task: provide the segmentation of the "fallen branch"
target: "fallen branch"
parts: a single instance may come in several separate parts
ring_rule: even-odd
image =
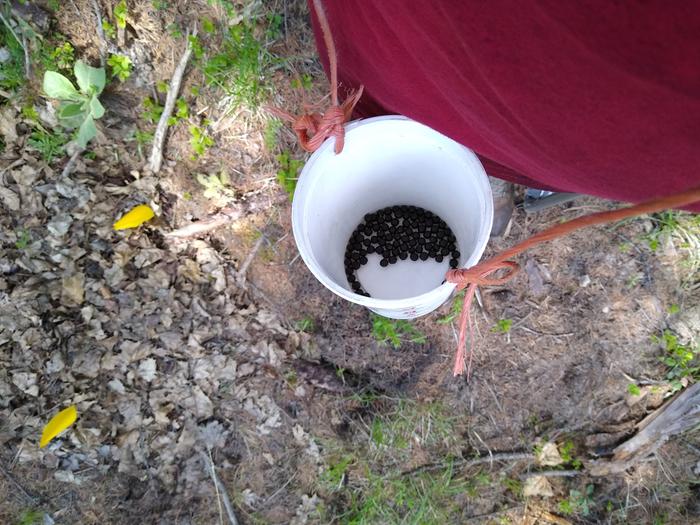
[[[165,105],[156,129],[154,136],[152,149],[149,161],[149,168],[152,173],[158,173],[161,167],[162,161],[162,150],[168,125],[168,121],[173,111],[182,81],[182,79],[192,52],[192,47],[190,43],[190,39],[186,37],[186,49],[181,58],[173,74],[168,90]],[[197,28],[195,24],[193,29],[192,36],[197,36]]]
[[[73,170],[76,164],[79,157],[85,150],[79,147],[73,154],[62,170],[61,177],[67,177]]]
[[[582,474],[583,471],[577,470],[549,470],[545,471],[535,471],[526,473],[521,476],[521,479],[526,479],[532,477],[538,476],[549,477],[574,477],[578,475]]]
[[[99,51],[100,55],[100,63],[102,68],[104,68],[106,63],[105,60],[105,51],[107,47],[107,43],[102,23],[102,19],[101,10],[97,0],[91,0],[91,1],[96,19],[96,26],[97,32],[100,42],[100,47]]]
[[[254,259],[264,240],[264,236],[262,234],[256,242],[250,252],[241,266],[237,273],[237,278],[240,286],[245,288],[246,276],[247,270]]]
[[[596,476],[605,476],[610,474],[621,473],[655,453],[668,439],[691,429],[700,424],[700,382],[687,388],[681,393],[645,418],[637,426],[640,432],[616,448],[610,461],[604,461],[595,462],[589,467],[590,474]]]
[[[243,214],[243,210],[237,207],[235,208],[230,206],[220,210],[220,212],[201,221],[195,222],[165,234],[165,237],[176,239],[181,239],[203,234],[240,218]]]
[[[452,466],[458,466],[462,468],[469,468],[481,464],[498,462],[519,461],[527,460],[532,462],[536,459],[535,455],[531,453],[497,453],[483,456],[469,460],[465,459],[457,460],[450,463],[440,462],[442,463],[434,463],[423,465],[407,471],[402,472],[401,475],[411,475],[420,472],[438,470]]]
[[[216,471],[213,462],[209,456],[200,450],[200,454],[208,468],[207,469],[212,478],[218,495],[220,495],[223,502],[230,525],[238,525],[238,522],[234,512],[233,507],[229,498],[225,487],[216,473]]]

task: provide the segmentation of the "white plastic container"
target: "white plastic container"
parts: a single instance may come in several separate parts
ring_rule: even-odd
[[[487,244],[493,220],[492,196],[487,176],[479,160],[472,151],[428,127],[401,116],[384,116],[353,122],[347,125],[344,149],[338,156],[334,152],[334,139],[327,140],[310,158],[303,169],[295,191],[292,209],[293,232],[300,253],[307,266],[319,281],[333,292],[347,300],[367,307],[382,316],[399,319],[415,318],[433,311],[450,297],[456,285],[442,282],[449,267],[448,262],[400,260],[389,267],[380,267],[378,254],[368,255],[369,262],[358,270],[357,277],[371,297],[362,296],[353,292],[345,276],[344,253],[350,236],[366,214],[388,206],[411,205],[422,207],[440,216],[451,228],[457,239],[461,267],[470,267],[478,262]]]

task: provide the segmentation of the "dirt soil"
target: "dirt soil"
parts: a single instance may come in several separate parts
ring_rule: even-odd
[[[277,182],[281,152],[303,161],[290,130],[273,128],[260,104],[242,104],[229,92],[206,82],[205,60],[225,46],[217,32],[201,33],[201,21],[210,20],[223,31],[246,22],[274,59],[262,73],[262,101],[292,110],[324,96],[328,85],[317,60],[305,2],[130,2],[125,34],[109,40],[108,50],[131,57],[134,72],[124,83],[111,80],[101,100],[107,111],[96,138],[67,175],[62,174],[71,150],[48,163],[28,141],[37,124],[22,108],[33,105],[44,128],[56,128],[55,109],[39,92],[40,79],[33,78],[23,92],[0,100],[0,129],[5,147],[0,157],[0,498],[0,523],[34,523],[33,512],[45,523],[226,523],[221,496],[210,475],[213,463],[241,523],[437,523],[437,514],[399,520],[362,516],[352,495],[367,494],[371,483],[363,460],[391,481],[455,460],[455,480],[490,480],[452,498],[456,505],[446,519],[455,523],[700,523],[700,434],[697,430],[664,445],[652,458],[621,475],[595,479],[586,468],[609,457],[613,448],[634,434],[636,424],[671,395],[657,337],[670,328],[684,343],[693,344],[700,310],[699,275],[688,271],[688,245],[671,234],[659,236],[656,250],[649,247],[658,225],[652,217],[587,230],[534,249],[519,260],[524,271],[506,286],[482,289],[473,313],[478,336],[471,379],[451,375],[458,319],[449,319],[453,302],[412,323],[426,342],[402,341],[398,349],[377,339],[368,310],[335,297],[314,278],[298,255],[291,230],[290,199]],[[198,20],[206,57],[193,61],[182,85],[190,114],[168,132],[163,170],[154,175],[145,168],[151,145],[137,141],[134,133],[155,129],[143,117],[145,97],[160,98],[155,83],[168,81],[186,44],[181,34]],[[98,65],[100,44],[95,27],[93,0],[74,0],[53,11],[47,3],[35,3],[50,20],[46,41],[71,41],[77,57]],[[532,216],[517,209],[506,235],[490,242],[486,257],[560,221],[613,206],[591,197]],[[376,422],[393,422],[435,406],[441,407],[426,420],[448,425],[434,442],[411,427],[409,443],[396,453],[377,441]],[[569,476],[548,475],[537,491],[522,495],[530,473],[547,465],[520,459],[468,464],[468,459],[503,454],[538,454],[551,442],[570,454],[549,467],[569,471]],[[227,206],[243,211],[241,217],[205,234],[178,239],[166,234],[209,217]],[[44,449],[37,447],[42,428],[55,411],[76,404],[79,421]],[[158,218],[136,229],[114,232],[112,222],[140,202],[152,205]],[[199,158],[192,158],[189,125],[206,127],[215,143]],[[196,175],[219,175],[225,171],[231,181],[206,194]],[[568,513],[565,502],[590,493],[585,509]],[[350,450],[355,455],[332,484],[328,482]],[[103,15],[112,20],[116,2],[99,1]],[[278,34],[265,32],[276,15]]]

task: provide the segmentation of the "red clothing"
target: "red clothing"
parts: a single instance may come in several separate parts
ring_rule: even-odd
[[[700,186],[700,2],[651,0],[644,2],[564,2],[553,0],[523,2],[499,0],[323,0],[337,49],[340,83],[347,88],[366,87],[357,109],[358,116],[398,113],[420,121],[478,152],[490,175],[536,187],[583,193],[635,202]],[[313,20],[321,57],[327,69],[327,53],[314,15]]]

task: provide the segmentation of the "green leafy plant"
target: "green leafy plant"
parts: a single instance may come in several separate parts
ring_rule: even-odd
[[[126,18],[128,13],[128,9],[127,5],[126,0],[121,0],[115,7],[113,12],[114,12],[115,21],[118,28],[122,29],[126,29]]]
[[[634,396],[638,396],[641,394],[641,390],[639,386],[633,383],[629,383],[627,387],[627,392]]]
[[[156,101],[148,97],[142,102],[142,105],[144,110],[141,115],[143,118],[149,122],[154,123],[158,122],[163,111],[163,106]]]
[[[583,465],[580,459],[579,459],[574,456],[575,448],[575,444],[570,440],[568,440],[558,447],[558,449],[564,465],[568,465],[577,470],[581,469]]]
[[[558,508],[561,513],[568,516],[572,515],[589,516],[593,501],[592,496],[594,489],[593,485],[589,484],[583,493],[577,490],[570,490],[568,498],[565,499],[559,502]]]
[[[28,245],[31,239],[29,232],[25,229],[20,231],[16,241],[15,240],[15,245],[16,249],[21,250],[25,250]]]
[[[279,166],[277,173],[277,180],[286,192],[288,193],[290,200],[292,200],[298,179],[298,172],[303,166],[303,162],[292,158],[288,151],[285,151],[278,155],[277,159]]]
[[[184,98],[181,97],[176,100],[175,107],[175,115],[171,116],[168,121],[168,125],[174,125],[178,122],[182,120],[188,119],[190,115],[189,112],[189,108]]]
[[[207,84],[219,87],[228,95],[232,97],[234,104],[245,104],[252,107],[257,106],[266,87],[265,77],[268,70],[272,67],[276,60],[262,41],[256,38],[255,25],[247,21],[243,21],[230,27],[224,36],[219,52],[211,56],[203,63],[202,68]]]
[[[664,353],[660,359],[669,369],[666,374],[666,378],[670,383],[674,392],[684,388],[680,379],[687,378],[696,379],[700,378],[700,366],[697,362],[697,359],[700,354],[700,349],[689,344],[681,344],[675,334],[669,330],[665,330],[661,337],[653,336],[652,341],[662,346]]]
[[[24,70],[24,53],[22,45],[15,37],[11,31],[4,24],[0,23],[0,38],[1,46],[6,52],[6,59],[0,62],[0,88],[12,91],[22,86],[27,81]]]
[[[509,319],[499,319],[496,325],[491,330],[492,332],[505,334],[508,333],[511,329],[513,321]]]
[[[74,47],[68,42],[64,42],[63,44],[56,47],[50,53],[50,57],[53,63],[61,70],[70,70],[75,62],[74,53]]]
[[[189,125],[190,139],[190,143],[193,153],[192,160],[195,160],[203,155],[207,149],[214,145],[214,141],[207,133],[205,128],[194,125]]]
[[[33,130],[30,135],[28,141],[28,145],[38,151],[46,163],[50,164],[54,159],[64,155],[65,151],[65,146],[68,140],[66,134],[59,132],[52,133],[37,124],[37,129]]]
[[[450,313],[438,319],[437,322],[439,324],[449,324],[461,314],[463,307],[463,302],[465,291],[462,291],[455,295]]]
[[[204,17],[201,21],[202,31],[207,34],[211,34],[215,32],[216,31],[216,27],[214,23],[210,18],[206,17]]]
[[[197,181],[205,188],[203,194],[207,198],[233,198],[235,194],[234,190],[229,187],[230,179],[226,172],[221,172],[219,175],[213,174],[208,175],[204,174],[197,174],[196,177]]]
[[[158,93],[165,94],[168,92],[169,87],[167,82],[163,81],[157,81],[156,84],[156,89]]]
[[[132,68],[132,63],[129,56],[113,54],[108,58],[107,63],[111,67],[112,76],[118,78],[122,82],[123,82],[130,77]]]
[[[312,86],[312,77],[308,74],[305,73],[299,77],[299,76],[291,80],[291,86],[296,89],[310,90]]]
[[[44,72],[43,89],[48,96],[61,101],[57,114],[60,123],[67,129],[78,129],[76,140],[81,147],[85,148],[90,140],[96,136],[97,131],[94,120],[102,117],[105,110],[98,98],[104,88],[106,81],[105,70],[101,68],[92,68],[79,59],[74,65],[74,72],[79,88],[79,92],[69,79],[59,73],[52,71]]]
[[[296,330],[302,332],[314,332],[316,328],[315,322],[313,318],[309,316],[307,316],[296,322],[295,327]]]
[[[413,343],[424,344],[427,340],[426,336],[416,329],[412,324],[405,320],[394,320],[383,317],[376,314],[371,314],[372,326],[372,336],[381,344],[390,344],[396,349],[400,348],[402,342],[407,340]]]
[[[279,131],[282,127],[282,121],[277,118],[271,118],[267,120],[264,135],[264,142],[266,147],[268,151],[273,151],[277,144],[277,139]]]
[[[195,59],[200,60],[204,55],[204,48],[202,44],[200,39],[195,35],[191,35],[188,37],[188,41]]]
[[[27,509],[22,512],[18,518],[17,525],[39,525],[44,521],[43,518],[44,513],[38,510],[31,509]]]
[[[114,39],[116,36],[116,30],[115,26],[105,19],[103,19],[102,22],[102,28],[107,38]]]

